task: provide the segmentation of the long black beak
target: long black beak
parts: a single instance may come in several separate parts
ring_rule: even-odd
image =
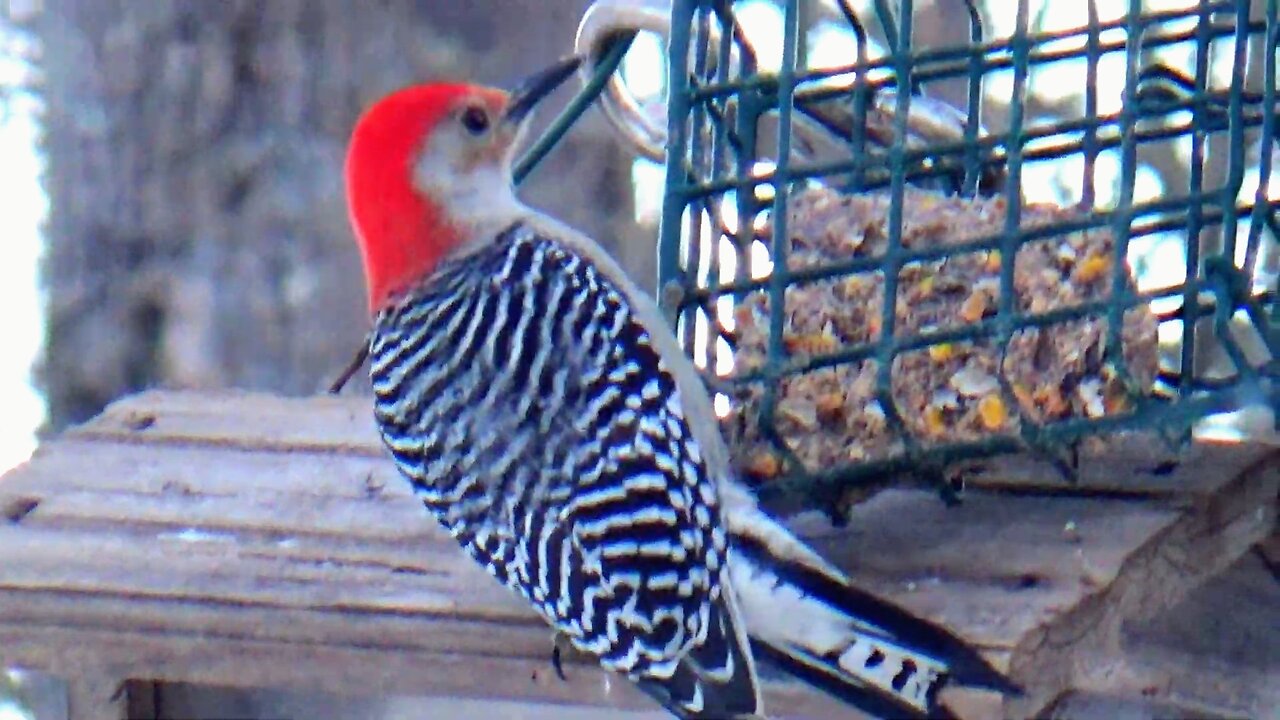
[[[517,124],[523,120],[542,99],[551,93],[575,73],[582,61],[582,57],[574,55],[561,60],[521,82],[511,94],[511,98],[503,117],[504,122]]]

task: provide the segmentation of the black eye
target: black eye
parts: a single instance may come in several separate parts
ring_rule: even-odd
[[[481,135],[489,129],[490,123],[490,119],[488,114],[482,107],[472,106],[465,109],[461,117],[461,122],[468,132],[474,135]]]

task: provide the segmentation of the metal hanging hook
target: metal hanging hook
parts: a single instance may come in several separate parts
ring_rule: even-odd
[[[870,88],[870,101],[861,117],[856,117],[847,97],[854,87],[835,91],[830,84],[799,89],[793,96],[797,112],[792,115],[792,162],[820,162],[838,160],[851,154],[850,138],[864,137],[872,150],[893,146],[897,90],[890,87]],[[586,59],[579,72],[585,84],[598,76],[599,65],[617,43],[641,32],[655,33],[668,43],[671,35],[671,0],[596,0],[583,15],[576,37],[575,51]],[[599,101],[607,119],[637,155],[659,163],[664,162],[668,144],[667,97],[639,98],[627,85],[620,72],[612,74]],[[908,151],[964,141],[968,121],[963,112],[939,100],[913,94],[907,114],[907,132],[901,143]],[[726,31],[734,34],[726,76],[732,79],[754,71],[754,53],[737,24],[725,29],[722,18],[712,23],[710,43],[714,46]],[[773,132],[759,132],[761,147],[740,149],[759,159],[770,159]],[[777,108],[759,116],[763,128],[776,126]],[[728,118],[736,111],[737,97],[730,95],[721,111]],[[861,79],[865,55],[860,51],[857,63],[849,66]],[[721,73],[711,57],[707,78]],[[960,158],[941,160],[943,166],[963,164]],[[985,129],[979,128],[978,137],[986,135]]]
[[[586,59],[579,73],[585,82],[593,75],[597,66],[614,44],[639,32],[650,32],[662,37],[665,45],[670,37],[671,0],[596,0],[583,15],[578,28],[574,51]],[[667,123],[666,100],[663,96],[641,101],[626,85],[620,73],[615,73],[610,79],[600,101],[603,112],[636,154],[659,163],[664,161],[667,142]]]

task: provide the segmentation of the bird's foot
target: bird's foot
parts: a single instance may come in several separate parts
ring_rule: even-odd
[[[551,662],[557,676],[563,681],[567,682],[567,677],[563,670],[562,657],[562,649],[564,644],[567,640],[566,636],[558,632],[553,635],[553,644],[551,656]]]

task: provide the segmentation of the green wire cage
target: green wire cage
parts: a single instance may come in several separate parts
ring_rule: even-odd
[[[1276,406],[1278,236],[1270,183],[1276,129],[1277,0],[1203,2],[1180,9],[1150,10],[1137,0],[1107,18],[1089,1],[1084,25],[1065,31],[1041,31],[1027,1],[1009,2],[1012,32],[987,33],[979,7],[961,0],[969,24],[963,43],[926,47],[913,43],[913,25],[921,19],[911,3],[781,0],[781,63],[765,64],[738,16],[746,1],[675,0],[668,25],[664,137],[653,138],[666,171],[659,240],[658,296],[685,348],[706,372],[740,469],[768,500],[839,509],[863,489],[911,474],[953,493],[953,469],[974,458],[1030,449],[1072,476],[1074,450],[1086,437],[1141,430],[1181,443],[1198,419],[1253,403]],[[621,32],[598,53],[594,75],[559,127],[600,92],[634,37]],[[1027,85],[1063,67],[1082,87],[1047,113]],[[814,67],[807,39],[818,25],[849,37],[844,62]],[[1074,178],[1055,200],[1044,200],[1050,176]],[[1150,179],[1158,166],[1177,169],[1152,191]],[[613,116],[644,116],[614,98]],[[934,87],[950,91],[951,104],[935,98]]]

